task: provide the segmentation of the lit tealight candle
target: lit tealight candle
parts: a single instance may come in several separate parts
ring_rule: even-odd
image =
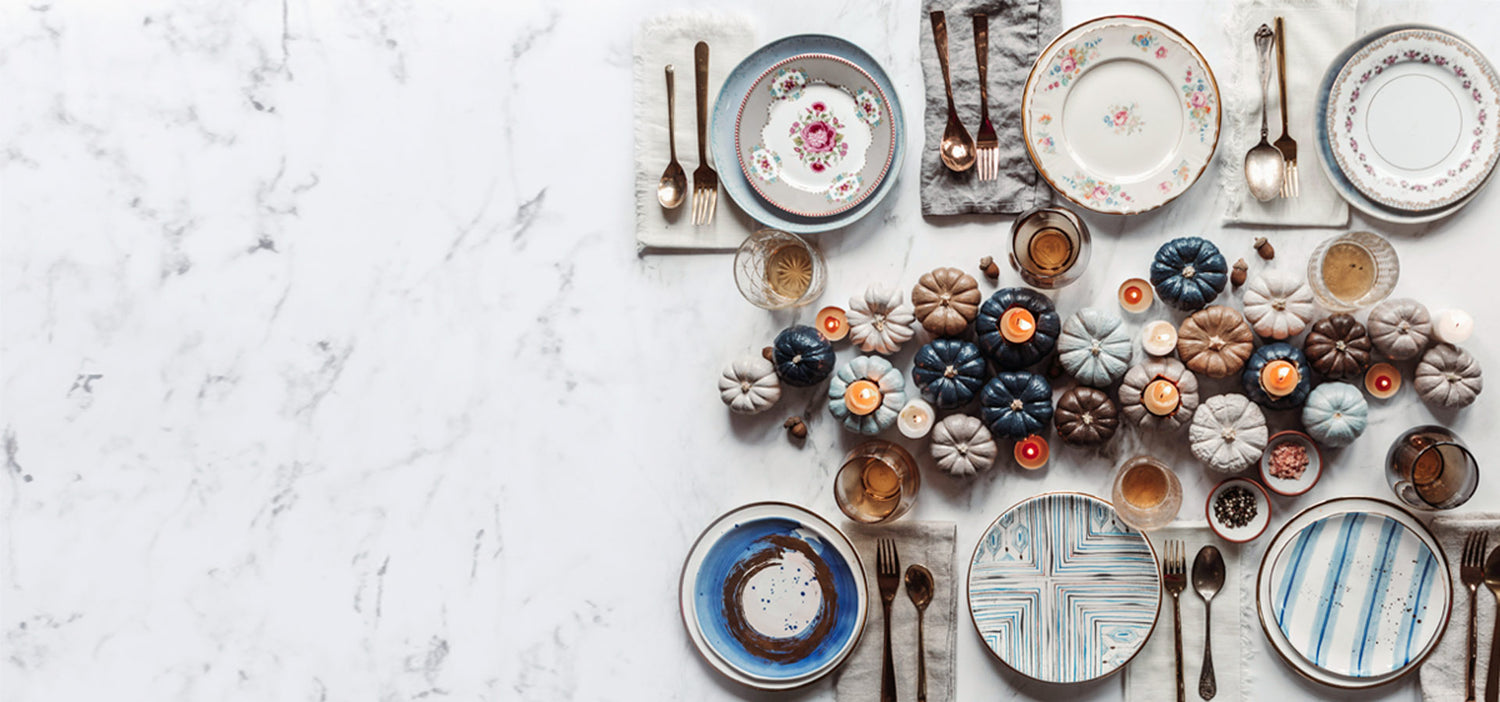
[[[1036,435],[1029,435],[1015,444],[1014,451],[1014,458],[1021,467],[1030,470],[1037,470],[1046,464],[1049,458],[1050,450],[1048,443],[1043,437]]]
[[[828,306],[819,311],[816,316],[816,327],[826,339],[832,342],[842,340],[847,336],[849,330],[845,311],[837,306]]]
[[[1365,376],[1364,383],[1366,390],[1373,396],[1379,399],[1387,399],[1393,396],[1399,391],[1401,383],[1401,375],[1395,367],[1388,363],[1377,363],[1369,368]]]
[[[1146,311],[1152,304],[1154,297],[1154,293],[1149,282],[1143,279],[1133,278],[1124,282],[1120,287],[1118,293],[1119,305],[1128,312],[1137,313]]]
[[[1142,398],[1142,403],[1148,411],[1157,416],[1169,416],[1176,412],[1180,405],[1180,393],[1176,385],[1170,381],[1163,378],[1158,378],[1147,385]]]
[[[924,400],[913,398],[902,409],[898,415],[897,426],[902,435],[911,439],[917,439],[927,436],[933,426],[935,413],[931,405]]]
[[[1260,384],[1265,391],[1273,397],[1279,398],[1291,394],[1299,384],[1301,377],[1296,365],[1287,360],[1282,359],[1269,362],[1262,370],[1260,374]]]
[[[1012,343],[1024,343],[1028,341],[1034,336],[1036,329],[1035,319],[1031,312],[1023,308],[1015,307],[1005,311],[1001,318],[999,326],[1003,338]]]
[[[1469,339],[1473,332],[1474,321],[1471,315],[1461,310],[1450,309],[1439,312],[1435,317],[1432,326],[1433,334],[1438,340],[1445,343],[1457,345]]]
[[[877,385],[873,381],[861,379],[848,384],[844,398],[847,409],[855,415],[867,415],[875,411],[882,404],[883,396]]]
[[[1176,329],[1168,320],[1157,320],[1149,323],[1144,328],[1142,338],[1142,347],[1149,354],[1155,356],[1168,356],[1175,350],[1178,339],[1178,333]]]

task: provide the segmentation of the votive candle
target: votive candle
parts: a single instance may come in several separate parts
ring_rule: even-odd
[[[1004,312],[1000,321],[1000,330],[1003,338],[1012,343],[1024,343],[1032,339],[1036,330],[1036,324],[1035,319],[1031,312],[1023,308],[1015,307],[1009,309]]]
[[[1154,297],[1154,293],[1149,282],[1139,278],[1133,278],[1125,281],[1120,287],[1118,293],[1118,300],[1122,308],[1131,313],[1138,313],[1146,311],[1152,304]]]
[[[907,402],[898,415],[897,426],[902,435],[911,439],[917,439],[927,436],[933,426],[935,415],[933,407],[923,399],[913,398]]]
[[[1387,399],[1393,396],[1399,391],[1401,384],[1401,375],[1395,367],[1388,363],[1377,363],[1369,368],[1365,376],[1364,382],[1365,388],[1371,395],[1379,399]]]
[[[1180,392],[1175,384],[1165,378],[1158,378],[1147,385],[1143,394],[1142,403],[1148,411],[1157,416],[1169,416],[1176,412],[1180,405]]]
[[[1030,470],[1039,469],[1047,463],[1050,453],[1049,443],[1043,437],[1036,435],[1029,435],[1015,444],[1014,451],[1014,458],[1021,467]]]
[[[883,400],[883,396],[877,385],[869,380],[861,379],[848,384],[844,398],[847,409],[854,414],[862,416],[872,413],[880,406]]]
[[[849,329],[845,311],[837,306],[828,306],[819,311],[816,316],[816,327],[825,338],[831,342],[842,340],[847,336]]]
[[[1145,326],[1142,337],[1142,347],[1149,354],[1153,356],[1168,356],[1175,350],[1178,340],[1178,330],[1167,320],[1155,320]]]
[[[1260,383],[1263,389],[1270,395],[1277,398],[1287,396],[1295,390],[1300,381],[1300,373],[1295,364],[1287,360],[1280,359],[1268,363],[1262,370],[1260,374]]]
[[[1435,317],[1432,326],[1433,334],[1438,340],[1445,343],[1457,345],[1469,339],[1473,332],[1474,321],[1471,315],[1461,310],[1453,309],[1440,311]]]

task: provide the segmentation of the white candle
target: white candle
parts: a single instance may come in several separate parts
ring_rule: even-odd
[[[926,436],[931,430],[935,418],[934,410],[930,404],[920,399],[910,399],[898,414],[897,425],[902,435],[911,439],[918,439]]]
[[[1474,322],[1472,316],[1462,310],[1450,309],[1438,313],[1433,324],[1433,332],[1435,337],[1442,342],[1455,345],[1460,344],[1469,339],[1473,332]]]
[[[1175,350],[1178,339],[1177,329],[1167,320],[1156,320],[1149,323],[1144,327],[1142,335],[1142,347],[1149,354],[1153,356],[1168,356]]]

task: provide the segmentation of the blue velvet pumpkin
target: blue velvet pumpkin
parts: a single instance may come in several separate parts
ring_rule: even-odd
[[[924,398],[940,409],[954,409],[968,404],[985,383],[987,372],[986,363],[978,347],[973,343],[952,339],[937,339],[919,348],[914,359],[913,377]]]
[[[805,387],[815,385],[825,380],[832,374],[835,364],[835,354],[831,344],[816,328],[805,325],[794,325],[780,332],[773,342],[773,361],[778,375],[783,383],[790,386]]]
[[[1324,446],[1341,447],[1350,444],[1363,433],[1367,426],[1368,405],[1361,391],[1351,384],[1340,382],[1331,382],[1320,385],[1309,394],[1302,412],[1302,421],[1310,436]]]
[[[1277,342],[1260,347],[1251,355],[1242,373],[1242,385],[1246,395],[1258,404],[1271,409],[1287,409],[1301,406],[1306,400],[1311,389],[1311,375],[1310,368],[1302,351],[1284,342]],[[1261,371],[1270,363],[1277,360],[1286,360],[1295,365],[1299,376],[1298,385],[1288,394],[1279,398],[1273,398],[1261,384]]]
[[[980,394],[981,406],[981,417],[993,434],[1018,439],[1043,432],[1053,416],[1052,389],[1050,383],[1043,375],[1024,371],[1001,371],[986,384]]]
[[[1187,311],[1194,311],[1209,305],[1225,287],[1228,277],[1228,263],[1214,244],[1200,237],[1183,237],[1171,240],[1159,248],[1151,266],[1150,279],[1159,297],[1173,307]]]
[[[988,357],[1002,370],[1019,370],[1035,364],[1054,350],[1061,328],[1061,321],[1052,301],[1043,294],[1027,288],[1004,288],[997,291],[981,306],[975,324],[979,345]],[[1001,319],[1006,311],[1018,306],[1031,313],[1035,321],[1035,330],[1031,339],[1021,343],[1013,343],[1004,338],[1000,330]]]

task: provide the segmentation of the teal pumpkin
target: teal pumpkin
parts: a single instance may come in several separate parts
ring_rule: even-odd
[[[978,346],[969,342],[952,339],[936,339],[920,348],[916,353],[912,375],[924,398],[940,409],[954,409],[969,404],[985,383],[987,372],[986,363]]]
[[[1308,434],[1320,444],[1334,448],[1348,445],[1361,435],[1367,426],[1368,405],[1361,391],[1353,385],[1341,382],[1332,382],[1319,385],[1308,396],[1302,412],[1302,420]]]
[[[773,342],[773,359],[777,374],[786,385],[797,387],[808,387],[826,380],[833,371],[835,363],[835,354],[831,344],[816,328],[806,325],[794,325],[780,332]]]
[[[981,307],[975,322],[975,328],[981,350],[1003,370],[1020,370],[1035,364],[1055,349],[1062,323],[1052,301],[1043,294],[1027,288],[1003,288],[995,292]],[[1000,330],[1000,323],[1005,311],[1016,307],[1023,308],[1031,313],[1035,321],[1035,330],[1031,339],[1021,343],[1013,343],[1004,338]]]
[[[1170,241],[1160,247],[1151,266],[1150,279],[1159,297],[1175,308],[1187,311],[1202,309],[1215,299],[1224,288],[1228,278],[1228,264],[1215,245],[1201,237],[1182,237]]]
[[[1084,308],[1072,316],[1063,324],[1057,345],[1059,360],[1064,370],[1083,384],[1096,387],[1105,387],[1119,380],[1128,369],[1132,351],[1132,338],[1123,328],[1121,317],[1095,308]]]
[[[1311,372],[1307,361],[1302,351],[1284,342],[1277,342],[1260,347],[1251,356],[1242,372],[1242,386],[1247,396],[1258,404],[1271,409],[1290,409],[1303,405],[1311,390]],[[1277,360],[1286,360],[1295,365],[1299,376],[1299,383],[1289,394],[1279,398],[1272,398],[1261,385],[1260,376],[1266,365]]]
[[[989,381],[980,393],[981,417],[994,435],[1018,439],[1043,432],[1053,416],[1052,389],[1047,379],[1039,374],[1023,371],[1002,371]]]
[[[878,356],[858,356],[839,368],[830,381],[828,392],[828,408],[833,417],[838,420],[850,431],[866,435],[873,435],[895,424],[899,413],[907,401],[904,375],[885,358]],[[859,415],[849,410],[844,400],[849,384],[861,379],[871,380],[882,393],[882,402],[872,413]]]

